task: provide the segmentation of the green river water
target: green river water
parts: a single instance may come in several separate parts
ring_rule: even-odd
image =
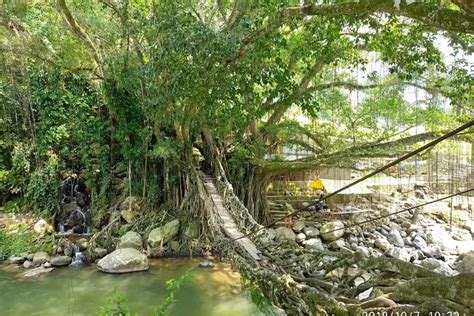
[[[240,288],[240,275],[232,270],[229,264],[219,263],[212,269],[198,268],[199,259],[163,259],[150,261],[150,271],[116,275],[103,273],[96,270],[94,266],[60,268],[38,278],[30,280],[23,279],[20,274],[25,270],[8,265],[0,266],[0,316],[17,316],[36,315],[40,316],[87,315],[97,315],[100,306],[104,306],[111,296],[114,286],[118,291],[123,293],[131,310],[141,316],[152,315],[154,310],[166,295],[166,280],[179,278],[189,268],[196,267],[191,271],[195,279],[181,288],[177,295],[178,302],[173,305],[170,315],[222,315],[229,316],[262,315],[259,311]]]

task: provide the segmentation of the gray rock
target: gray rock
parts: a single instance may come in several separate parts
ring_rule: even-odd
[[[133,223],[135,219],[135,215],[133,211],[129,210],[122,210],[120,213],[122,218],[124,219],[126,223],[131,224]]]
[[[123,273],[140,271],[144,271],[149,269],[148,261],[147,256],[142,253],[134,248],[121,248],[123,249],[118,249],[98,261],[97,266],[98,270],[109,273]]]
[[[42,267],[47,268],[51,268],[52,266],[50,262],[46,262],[42,264]]]
[[[31,269],[29,268],[33,267],[33,263],[31,261],[27,260],[25,262],[24,260],[23,267],[23,268],[27,269]]]
[[[374,246],[381,250],[385,252],[386,251],[391,248],[392,248],[392,245],[385,239],[380,237],[376,239],[374,243]]]
[[[312,238],[316,237],[320,235],[320,231],[317,228],[313,227],[306,227],[303,229],[303,233],[308,237],[306,238]]]
[[[398,230],[394,229],[393,228],[387,236],[388,241],[392,244],[399,247],[404,247],[405,243],[404,244],[403,238]]]
[[[365,257],[369,257],[370,256],[370,252],[369,251],[366,247],[361,246],[357,246],[359,247],[355,247],[357,248],[353,250],[357,251],[356,252],[361,254]]]
[[[32,261],[34,265],[40,265],[50,260],[50,256],[45,252],[36,252],[33,257],[33,259]]]
[[[386,255],[400,260],[407,261],[407,262],[410,261],[411,256],[405,248],[394,247],[387,250]]]
[[[13,256],[8,259],[8,261],[9,263],[14,264],[18,264],[18,265],[23,263],[26,259],[26,257],[22,256]]]
[[[138,250],[139,250],[143,249],[143,245],[141,237],[139,233],[132,231],[130,231],[121,237],[119,242],[117,246],[117,249],[128,248],[134,248]]]
[[[81,238],[74,243],[79,246],[80,250],[83,251],[87,249],[89,244],[87,239],[85,238]]]
[[[413,238],[412,243],[413,246],[418,249],[422,249],[428,246],[426,242],[422,237],[417,235]]]
[[[296,236],[294,232],[290,229],[285,227],[277,227],[279,228],[275,229],[276,236],[276,240],[290,240],[294,241],[296,240]]]
[[[93,250],[93,251],[96,255],[96,256],[100,258],[105,257],[103,256],[107,255],[107,251],[108,253],[107,249],[98,247]]]
[[[348,243],[353,244],[351,243],[358,244],[359,242],[359,238],[355,236],[350,236],[348,239]]]
[[[421,266],[422,266],[433,271],[441,274],[447,276],[452,276],[456,274],[456,272],[446,263],[442,261],[432,258],[427,258],[421,262]]]
[[[332,241],[328,246],[329,248],[334,250],[338,250],[342,249],[346,247],[346,244],[344,240],[342,239],[337,239],[339,240]]]
[[[456,263],[456,268],[459,272],[464,273],[474,273],[474,251],[471,251],[471,252],[461,255],[458,259]]]
[[[300,243],[304,241],[305,239],[306,241],[306,235],[303,233],[298,233],[296,236],[296,241]]]
[[[69,265],[71,262],[71,257],[65,256],[58,256],[51,258],[50,262],[52,266],[56,267],[65,266]]]
[[[148,245],[152,248],[156,248],[161,246],[172,240],[179,232],[180,223],[178,219],[171,221],[161,227],[153,229],[150,233],[148,237]]]
[[[337,221],[332,221],[322,226],[320,230],[321,236],[324,240],[328,241],[332,241],[336,240],[340,238],[344,235],[344,225],[341,221],[335,220]]]
[[[30,253],[26,255],[26,260],[32,261],[34,256],[34,254],[32,253]]]
[[[202,260],[199,264],[200,267],[205,268],[213,268],[214,266],[214,265],[211,261],[205,260],[203,262]]]
[[[305,222],[301,220],[296,220],[293,222],[293,226],[292,228],[295,233],[298,233],[302,231],[305,227]]]
[[[425,256],[431,258],[431,257],[442,256],[443,254],[442,250],[441,250],[440,246],[436,245],[431,245],[421,249],[421,250]]]
[[[320,238],[315,237],[307,240],[303,242],[305,248],[314,250],[319,251],[323,251],[324,249],[323,243],[322,242]]]
[[[38,267],[33,269],[32,269],[24,273],[23,276],[26,278],[31,278],[39,276],[39,275],[44,273],[48,273],[54,270],[54,268],[50,268]]]

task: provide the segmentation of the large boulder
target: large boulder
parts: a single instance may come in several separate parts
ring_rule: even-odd
[[[69,265],[71,262],[71,257],[67,256],[58,256],[51,258],[50,262],[52,266],[56,267],[65,266]]]
[[[33,264],[37,266],[49,261],[50,260],[50,256],[45,252],[36,252],[33,257],[33,261],[32,259]]]
[[[148,260],[146,255],[134,248],[125,248],[121,249],[118,249],[111,253],[107,255],[103,258],[98,261],[97,266],[98,270],[109,273],[123,273],[140,271],[144,271],[149,269]]]
[[[140,251],[143,247],[143,245],[141,237],[137,232],[132,231],[128,231],[126,234],[121,237],[119,242],[117,246],[117,249],[128,248],[134,248]]]
[[[152,248],[156,248],[161,246],[172,240],[179,232],[180,221],[176,219],[167,223],[163,226],[152,230],[149,234],[148,239],[148,245]]]
[[[275,239],[278,240],[290,240],[294,241],[296,240],[296,236],[294,232],[290,229],[285,227],[278,227],[275,231],[276,235]]]
[[[327,241],[332,241],[336,240],[340,238],[344,235],[344,225],[341,221],[335,220],[337,221],[332,221],[325,224],[321,227],[320,232],[322,238]]]

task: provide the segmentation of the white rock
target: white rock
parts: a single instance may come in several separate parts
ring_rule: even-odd
[[[286,240],[290,240],[294,241],[296,240],[296,236],[294,232],[290,229],[285,227],[277,227],[279,228],[275,229],[276,236],[276,240],[281,240],[285,239]]]
[[[303,243],[305,247],[305,248],[314,250],[319,251],[323,251],[324,249],[323,243],[322,243],[321,239],[317,238],[312,238],[305,241]]]
[[[52,232],[54,231],[52,226],[45,221],[44,219],[39,219],[35,224],[33,228],[35,232],[39,234],[39,235],[43,235],[47,233]]]
[[[332,221],[323,225],[320,230],[321,237],[325,240],[328,241],[332,241],[336,240],[340,238],[344,235],[345,231],[344,230],[344,225],[341,221],[335,220],[337,221]]]
[[[123,273],[140,271],[144,271],[149,269],[148,260],[146,255],[134,248],[125,248],[121,249],[118,249],[111,253],[107,255],[103,258],[98,261],[97,266],[98,270],[109,273]]]

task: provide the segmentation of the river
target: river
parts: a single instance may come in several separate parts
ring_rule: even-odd
[[[167,294],[165,282],[170,279],[177,279],[189,269],[195,267],[191,272],[194,280],[184,285],[177,294],[177,301],[170,311],[170,315],[224,315],[228,316],[237,315],[263,315],[251,301],[246,293],[241,291],[239,273],[233,271],[228,263],[216,263],[215,267],[211,269],[198,268],[199,259],[167,258],[168,259],[150,260],[150,270],[146,272],[113,275],[97,271],[94,266],[59,268],[38,278],[30,280],[21,278],[22,268],[17,268],[10,265],[2,265],[0,269],[0,315],[5,316],[36,315],[40,316],[89,315],[97,315],[101,306],[105,306],[112,295],[114,287],[124,295],[127,304],[132,312],[142,316],[153,315],[154,310]]]

